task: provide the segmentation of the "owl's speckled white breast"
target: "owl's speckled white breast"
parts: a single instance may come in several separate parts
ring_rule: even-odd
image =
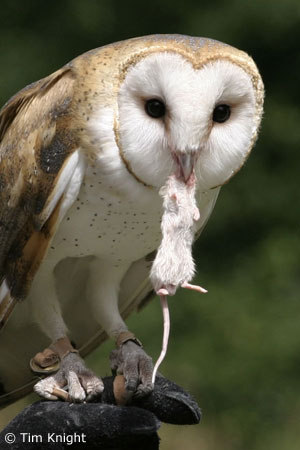
[[[113,185],[113,178],[110,185],[99,173],[95,167],[89,167],[84,178],[79,194],[73,205],[67,212],[59,227],[50,247],[48,256],[57,262],[66,257],[81,257],[89,255],[95,255],[111,261],[117,266],[125,262],[132,262],[146,255],[158,247],[161,239],[160,224],[162,213],[162,201],[157,191],[154,191],[150,202],[149,195],[141,202],[136,201],[123,191],[121,186]]]

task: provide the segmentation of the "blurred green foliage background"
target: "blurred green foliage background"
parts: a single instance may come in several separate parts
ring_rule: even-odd
[[[50,73],[84,51],[118,40],[154,33],[177,33],[211,37],[247,51],[255,60],[261,72],[266,88],[265,114],[258,143],[245,167],[222,191],[211,219],[195,249],[198,269],[198,281],[210,291],[202,297],[180,291],[170,302],[172,320],[170,348],[161,372],[193,392],[203,410],[203,420],[200,426],[180,427],[163,426],[160,433],[163,449],[243,450],[295,450],[300,448],[299,416],[300,412],[300,298],[299,238],[300,86],[300,0],[226,0],[154,0],[147,2],[132,0],[61,0],[41,1],[1,0],[0,31],[1,74],[0,97],[1,104],[23,86]],[[144,343],[149,353],[156,357],[160,351],[162,324],[159,302],[154,300],[140,315],[131,317],[128,323]],[[113,344],[107,343],[88,358],[91,365],[102,375],[109,373],[107,354]],[[2,427],[24,405],[24,401],[0,413],[0,423]]]

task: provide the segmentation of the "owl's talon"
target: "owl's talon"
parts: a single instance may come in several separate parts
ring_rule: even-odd
[[[153,367],[152,360],[139,345],[132,341],[127,341],[120,346],[117,350],[113,350],[110,355],[111,367],[113,371],[124,375],[125,388],[126,392],[126,402],[129,402],[135,396],[141,397],[149,394],[153,390],[152,377]]]
[[[70,397],[68,393],[64,390],[59,388],[53,388],[52,391],[53,397],[54,395],[57,399],[59,398],[66,401],[70,401]]]
[[[68,375],[68,388],[69,394],[71,401],[78,402],[82,402],[85,400],[86,396],[85,392],[83,388],[80,383],[79,379],[77,375],[74,371],[70,371]]]
[[[48,400],[58,400],[59,398],[63,400],[78,403],[78,402],[89,401],[102,393],[104,387],[101,379],[97,377],[94,373],[86,368],[82,359],[78,355],[77,353],[70,353],[62,359],[59,371],[55,374],[44,379],[35,384],[34,390],[38,395],[47,399]]]
[[[50,376],[46,378],[41,380],[34,385],[34,390],[39,396],[43,397],[48,400],[57,400],[60,398],[66,400],[67,400],[68,394],[67,392],[60,388],[62,387],[60,383],[56,380],[54,376]]]
[[[134,398],[141,398],[146,396],[150,394],[153,390],[153,384],[151,383],[147,385],[140,385],[137,390],[136,390],[134,394]]]

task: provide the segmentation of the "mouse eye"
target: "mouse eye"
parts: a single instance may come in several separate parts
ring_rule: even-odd
[[[149,99],[145,104],[145,110],[148,115],[153,118],[160,118],[164,116],[166,111],[166,109],[165,104],[161,101],[157,99]]]
[[[225,104],[221,104],[216,106],[213,112],[213,121],[218,123],[222,123],[228,120],[231,114],[231,110],[230,106]]]

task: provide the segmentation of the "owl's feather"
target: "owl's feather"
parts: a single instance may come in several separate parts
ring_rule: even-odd
[[[60,188],[61,183],[66,185],[72,174],[68,166],[69,158],[77,147],[75,134],[69,125],[70,117],[67,111],[71,102],[74,80],[70,69],[66,67],[22,90],[7,103],[0,112],[0,162],[1,184],[0,197],[1,211],[0,234],[0,279],[6,283],[13,298],[22,299],[26,297],[33,277],[45,253],[54,232],[63,192]],[[56,195],[58,190],[60,195]]]
[[[38,279],[42,260],[51,277],[55,266],[56,286],[66,322],[83,356],[106,337],[87,301],[88,268],[94,252],[102,261],[102,268],[111,263],[112,246],[124,260],[120,286],[113,286],[119,293],[119,310],[124,318],[137,306],[147,300],[151,291],[148,275],[153,258],[147,256],[158,244],[160,207],[158,191],[170,173],[171,151],[200,151],[197,177],[200,182],[197,198],[201,216],[198,233],[202,230],[213,209],[220,188],[243,164],[256,138],[262,113],[263,85],[253,60],[245,53],[214,40],[175,35],[156,35],[120,42],[83,54],[57,72],[23,89],[4,106],[0,113],[0,281],[0,323],[6,321],[16,301],[27,297],[32,283]],[[0,373],[7,392],[17,391],[12,396],[21,394],[25,383],[32,384],[32,377],[28,368],[28,360],[46,341],[41,332],[31,325],[28,301],[20,303],[3,330],[0,342]],[[165,90],[171,113],[163,123],[150,123],[142,104],[149,94],[164,97]],[[210,140],[212,110],[216,101],[231,99],[236,110],[232,127],[216,127]],[[150,230],[143,242],[135,226],[134,216],[130,227],[121,228],[125,216],[131,209],[132,216],[146,214]],[[98,217],[98,226],[107,231],[106,241],[101,238],[88,220],[90,215]],[[14,353],[14,342],[18,333],[22,348]],[[43,283],[39,280],[38,298],[44,296]],[[75,208],[75,202],[80,195],[83,206]],[[111,199],[118,200],[111,211]],[[238,93],[234,87],[240,81]],[[48,248],[53,238],[53,250]],[[214,75],[218,85],[212,81]],[[244,112],[240,120],[239,111]]]
[[[48,345],[48,340],[38,327],[33,324],[27,301],[25,301],[17,305],[12,316],[2,331],[0,342],[0,405],[9,403],[30,392],[38,377],[31,372],[28,362],[33,355]],[[97,322],[86,298],[86,287],[88,276],[88,263],[89,257],[79,259],[67,258],[60,263],[56,269],[58,296],[62,304],[63,313],[68,326],[72,331],[72,337],[77,344],[81,355],[85,356],[95,349],[107,339],[107,335]],[[153,288],[149,279],[149,271],[156,254],[151,254],[133,263],[121,282],[119,306],[121,315],[125,319],[135,310],[141,311],[154,297]],[[199,238],[214,208],[220,189],[211,190],[203,199],[201,211],[202,213],[196,238]],[[66,279],[73,279],[72,283],[66,283]],[[1,392],[1,383],[3,383],[4,392]],[[23,343],[17,346],[16,341]]]

